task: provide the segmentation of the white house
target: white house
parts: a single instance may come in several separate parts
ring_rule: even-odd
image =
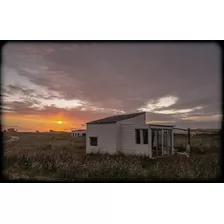
[[[86,136],[86,130],[72,130],[71,135],[72,136],[78,137],[79,136]]]
[[[146,124],[146,112],[141,113],[125,114],[114,116],[109,117],[102,119],[93,121],[87,123],[86,148],[86,153],[93,153],[98,152],[103,153],[114,154],[120,152],[127,154],[143,155],[147,156],[151,158],[160,157],[168,155],[174,154],[173,133],[173,126],[155,125]]]

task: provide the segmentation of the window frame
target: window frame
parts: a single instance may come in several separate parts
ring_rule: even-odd
[[[137,128],[139,129],[135,129],[135,144],[142,145],[147,145],[149,144],[148,135],[148,129],[146,128]],[[145,135],[144,133],[145,131]]]
[[[90,136],[92,137],[89,137],[89,142],[90,146],[98,146],[98,137],[94,136]],[[96,139],[96,144],[92,144],[92,140],[95,139]]]

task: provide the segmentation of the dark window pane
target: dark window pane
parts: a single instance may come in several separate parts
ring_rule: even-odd
[[[166,129],[164,129],[163,138],[163,150],[166,151],[167,151],[168,142],[167,141],[167,133],[168,133]]]
[[[84,134],[83,132],[82,136],[86,136],[85,132]]]
[[[90,137],[90,145],[93,146],[97,146],[97,137]]]
[[[140,144],[140,129],[136,129],[136,144]]]
[[[153,148],[155,135],[155,129],[152,129],[152,143],[151,147]]]
[[[143,144],[148,144],[148,129],[143,129]]]

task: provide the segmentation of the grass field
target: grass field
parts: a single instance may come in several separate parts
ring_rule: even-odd
[[[215,181],[220,175],[220,137],[217,135],[206,135],[194,136],[192,139],[192,150],[189,158],[185,156],[176,154],[176,155],[164,158],[153,160],[147,158],[134,156],[116,155],[85,155],[85,140],[83,137],[75,138],[70,136],[70,134],[44,133],[22,133],[18,132],[12,134],[8,133],[4,133],[4,139],[9,139],[10,135],[18,136],[20,140],[9,143],[4,143],[4,174],[7,179],[18,180],[23,179],[27,180],[52,181],[95,182],[93,181],[118,182],[138,181],[140,182],[161,181]],[[180,149],[186,146],[187,136],[175,135],[175,147]]]

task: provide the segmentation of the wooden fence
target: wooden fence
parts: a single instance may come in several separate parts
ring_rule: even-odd
[[[179,128],[174,128],[174,130],[182,131],[182,135],[181,133],[175,133],[176,136],[174,140],[175,144],[178,148],[178,146],[186,147],[187,144],[191,145],[189,146],[204,148],[216,148],[214,149],[220,148],[220,136],[219,132],[213,134],[212,135],[210,130],[205,130],[201,131],[188,128],[189,129]],[[179,138],[178,135],[178,134],[180,134]],[[183,135],[184,132],[184,137]]]

